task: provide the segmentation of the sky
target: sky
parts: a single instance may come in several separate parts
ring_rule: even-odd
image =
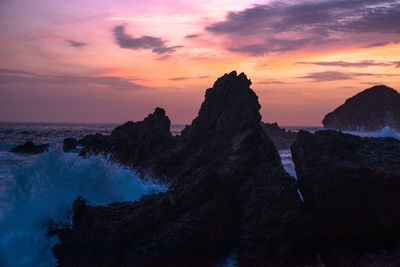
[[[245,73],[252,82],[251,87],[259,97],[263,121],[286,125],[319,126],[325,114],[345,102],[346,98],[374,85],[384,84],[400,91],[400,0],[322,0],[318,1],[218,0],[191,1],[183,0],[34,0],[0,0],[0,121],[41,122],[110,122],[117,123],[141,120],[158,106],[165,109],[173,124],[189,124],[196,115],[203,100],[205,90],[211,87],[217,78],[234,70]]]

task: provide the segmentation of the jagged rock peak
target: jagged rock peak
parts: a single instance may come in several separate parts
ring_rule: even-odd
[[[244,85],[249,86],[252,84],[251,82],[243,72],[238,75],[236,71],[233,71],[228,74],[224,74],[223,76],[217,79],[213,86],[213,88],[222,88],[230,82],[234,81],[238,82],[238,81],[243,83]]]
[[[171,123],[170,120],[166,114],[165,110],[159,107],[156,107],[153,113],[150,114],[142,121],[135,122],[129,121],[122,125],[115,128],[112,132],[111,136],[116,136],[122,134],[126,134],[127,131],[131,131],[137,129],[139,128],[137,127],[144,127],[149,130],[154,129],[156,128],[168,133],[170,132],[170,127]]]
[[[148,117],[155,116],[161,117],[165,117],[166,115],[166,113],[164,109],[159,107],[156,107],[153,113],[148,115]]]
[[[250,88],[251,82],[244,73],[237,75],[236,71],[232,71],[232,72],[221,77],[214,83],[213,87],[206,90],[205,99],[201,107],[197,118],[193,121],[191,129],[196,131],[208,129],[219,131],[234,133],[243,129],[257,127],[262,118],[259,112],[261,107],[258,101],[258,98],[252,89]]]
[[[165,130],[169,131],[171,123],[170,120],[166,114],[165,110],[163,108],[157,107],[156,107],[153,113],[148,115],[144,120],[144,122],[149,121],[154,121],[158,122],[158,126],[161,127]]]

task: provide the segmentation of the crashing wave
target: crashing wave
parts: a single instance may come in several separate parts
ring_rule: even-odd
[[[112,164],[100,157],[92,157],[83,159],[74,154],[64,153],[59,149],[41,155],[34,160],[32,164],[27,165],[21,164],[12,168],[8,176],[7,186],[0,194],[0,266],[55,266],[57,262],[52,253],[52,248],[58,241],[57,236],[47,236],[49,221],[69,221],[72,213],[72,201],[81,195],[90,205],[104,205],[117,201],[133,201],[138,199],[144,194],[149,194],[166,190],[166,186],[149,182],[144,182],[137,176],[130,171],[119,166]]]

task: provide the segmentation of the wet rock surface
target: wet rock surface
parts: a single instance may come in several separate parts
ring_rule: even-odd
[[[321,251],[325,263],[336,263],[343,266],[354,266],[370,257],[381,264],[371,266],[387,266],[382,264],[390,258],[392,263],[399,256],[400,232],[398,225],[400,224],[400,153],[400,141],[392,138],[374,138],[360,137],[329,130],[319,131],[314,134],[304,131],[299,131],[297,139],[291,148],[294,163],[295,163],[299,186],[304,199],[305,206],[312,215],[316,230],[315,234],[319,239]],[[392,256],[386,258],[382,255],[382,251]]]
[[[274,123],[263,123],[261,124],[264,130],[271,139],[278,150],[285,150],[290,149],[290,145],[296,140],[297,134],[296,132],[288,131],[286,129],[279,127],[279,126],[276,122]]]
[[[10,152],[18,153],[22,153],[37,154],[42,153],[48,150],[49,146],[49,144],[45,144],[35,145],[33,142],[29,141],[21,145],[19,145],[11,149]]]
[[[390,127],[400,132],[400,94],[395,90],[383,85],[382,85],[369,88],[346,100],[346,102],[330,113],[326,115],[322,122],[325,128],[355,131],[379,131],[386,126]]]
[[[75,149],[77,147],[78,143],[76,139],[74,138],[65,138],[63,141],[63,150],[64,152],[68,152]]]
[[[162,119],[166,114],[157,110],[142,122],[130,123],[113,131],[111,137],[93,136],[80,140],[98,154],[110,150],[113,156],[134,161],[139,156],[129,151],[114,149],[120,144],[112,138],[130,139],[134,136],[143,136],[140,144],[132,146],[149,153],[143,156],[141,166],[150,166],[153,172],[164,175],[171,184],[167,192],[146,196],[135,202],[114,203],[107,206],[90,207],[81,199],[74,202],[74,219],[72,228],[58,230],[61,243],[54,247],[54,252],[61,266],[107,266],[111,265],[130,266],[206,266],[225,258],[234,248],[238,248],[238,262],[243,266],[262,264],[266,266],[303,262],[310,255],[305,253],[304,238],[308,233],[302,215],[302,204],[297,194],[297,183],[283,169],[278,152],[260,125],[261,117],[259,113],[260,106],[256,95],[249,87],[251,83],[243,73],[232,72],[218,79],[212,88],[208,89],[197,118],[175,139],[169,136],[169,120]],[[157,138],[150,134],[154,117],[158,118],[155,123],[158,131]],[[141,133],[144,129],[150,129],[148,134]],[[150,124],[144,127],[146,119]],[[153,145],[149,140],[156,140]],[[97,142],[95,147],[90,142]]]

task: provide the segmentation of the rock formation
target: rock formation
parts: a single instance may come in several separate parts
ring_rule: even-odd
[[[400,94],[393,89],[382,85],[367,89],[352,97],[346,100],[346,102],[332,112],[326,115],[322,122],[325,128],[358,131],[379,131],[386,126],[390,127],[400,132]]]
[[[233,72],[218,79],[212,88],[208,89],[197,117],[176,138],[170,134],[170,122],[163,109],[158,108],[142,121],[126,123],[116,128],[109,136],[91,135],[80,140],[79,144],[84,146],[81,155],[100,154],[110,155],[111,159],[131,167],[140,172],[149,172],[157,178],[170,182],[168,191],[142,197],[139,201],[114,203],[107,206],[90,206],[80,197],[73,204],[73,226],[53,227],[50,232],[59,236],[61,242],[52,249],[61,266],[216,266],[233,251],[237,251],[239,266],[290,266],[316,264],[331,266],[364,266],[368,264],[397,266],[400,262],[400,210],[400,141],[392,138],[364,138],[333,131],[319,131],[313,134],[301,130],[291,147],[300,189],[304,199],[304,204],[297,195],[297,182],[284,171],[277,150],[267,133],[271,132],[278,142],[288,143],[292,133],[280,129],[277,124],[262,125],[258,98],[250,88],[251,83],[244,74]]]
[[[102,153],[111,155],[112,159],[120,163],[133,167],[137,171],[151,169],[157,175],[161,174],[157,171],[165,164],[166,158],[175,143],[175,139],[170,132],[170,121],[162,108],[156,108],[155,111],[142,121],[136,122],[129,121],[122,125],[115,128],[112,132],[110,136],[106,136],[98,134],[94,135],[88,135],[78,142],[85,147],[80,154],[83,156],[93,154],[97,154]]]
[[[78,144],[77,140],[74,138],[65,138],[63,141],[63,150],[64,152],[68,152],[76,148]]]
[[[330,261],[339,265],[339,260],[348,261],[348,266],[354,266],[365,258],[367,253],[384,249],[390,249],[394,246],[400,248],[400,230],[398,226],[400,222],[400,162],[400,141],[392,138],[365,138],[329,130],[330,131],[319,131],[314,134],[304,131],[299,131],[297,139],[291,148],[298,179],[299,187],[304,199],[304,204],[313,217],[318,238],[328,243],[329,252],[325,255],[325,261]],[[386,260],[377,256],[381,264]],[[400,250],[396,254],[399,260]],[[334,249],[335,245],[341,247]]]
[[[261,124],[264,130],[271,139],[278,150],[285,150],[290,149],[290,145],[294,142],[297,136],[297,133],[295,132],[288,131],[284,128],[280,128],[278,124],[276,122],[274,123],[263,123]]]
[[[135,202],[114,203],[107,206],[90,207],[81,198],[74,202],[73,227],[56,231],[62,242],[53,248],[60,266],[107,266],[111,265],[130,266],[202,266],[217,262],[228,255],[233,248],[237,248],[239,264],[246,266],[261,264],[265,266],[300,263],[310,255],[305,252],[304,237],[308,235],[302,215],[302,204],[297,194],[297,182],[284,171],[277,150],[260,125],[261,117],[259,113],[260,106],[256,95],[249,87],[251,83],[243,73],[239,75],[233,72],[218,79],[212,88],[206,91],[205,98],[198,115],[179,137],[172,138],[169,133],[169,121],[162,110],[158,109],[142,122],[128,123],[114,130],[110,137],[101,136],[84,138],[81,142],[87,145],[85,152],[110,153],[115,157],[134,166],[147,167],[166,178],[171,184],[167,192],[146,196]],[[97,142],[95,147],[91,142]]]
[[[33,142],[29,141],[21,145],[19,145],[11,149],[10,152],[20,153],[24,153],[37,154],[42,153],[48,150],[49,146],[49,144],[45,144],[35,145]]]

